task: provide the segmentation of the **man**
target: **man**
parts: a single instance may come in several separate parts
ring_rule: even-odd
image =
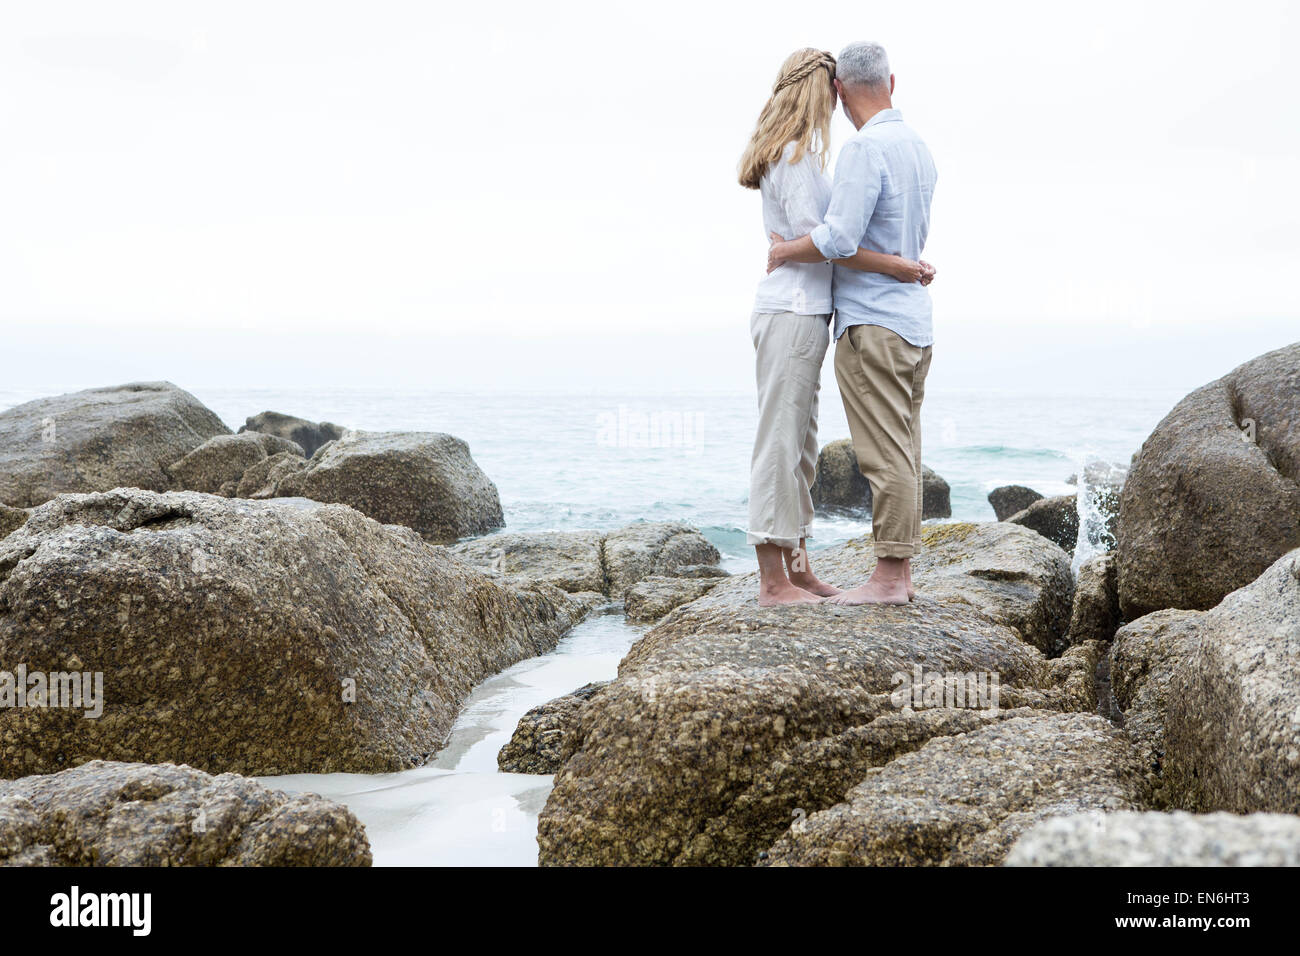
[[[919,551],[921,520],[921,408],[933,343],[931,302],[925,282],[902,282],[885,275],[835,265],[833,283],[835,368],[859,466],[871,485],[876,568],[866,583],[829,599],[835,604],[905,604],[913,596],[910,560]],[[805,237],[773,243],[769,263],[810,262],[848,258],[861,247],[919,261],[928,235],[930,205],[937,174],[928,148],[891,105],[895,82],[884,49],[876,43],[858,42],[840,52],[835,83],[844,112],[858,131],[843,147],[837,160],[831,201],[824,222]]]

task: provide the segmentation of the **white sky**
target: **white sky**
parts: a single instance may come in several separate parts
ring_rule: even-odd
[[[1281,2],[1179,3],[655,3],[624,10],[607,3],[55,3],[5,5],[0,22],[0,314],[12,385],[86,385],[165,377],[185,386],[412,385],[453,388],[747,387],[753,378],[747,319],[765,248],[757,195],[735,185],[734,165],[781,61],[794,48],[876,38],[888,48],[898,81],[895,104],[931,145],[940,173],[927,258],[937,265],[935,385],[1177,382],[1191,387],[1266,349],[1300,338],[1300,298],[1293,275],[1300,248],[1300,5]],[[851,129],[837,116],[836,147]]]

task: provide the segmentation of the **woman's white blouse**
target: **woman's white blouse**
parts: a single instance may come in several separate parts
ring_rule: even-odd
[[[789,163],[799,144],[792,142],[785,147],[781,158],[770,166],[760,181],[765,238],[775,231],[786,240],[805,236],[821,224],[830,201],[831,186],[816,155],[807,152],[794,163]],[[758,284],[754,312],[790,312],[809,315],[830,314],[832,310],[832,265],[828,262],[816,263],[786,263],[764,277]]]

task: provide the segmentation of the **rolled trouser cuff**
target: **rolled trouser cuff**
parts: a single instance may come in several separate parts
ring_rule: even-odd
[[[877,540],[874,544],[874,554],[878,558],[903,559],[913,557],[917,550],[913,542],[901,542]]]
[[[751,532],[747,532],[747,543],[752,546],[768,544],[777,546],[786,549],[797,549],[799,545],[799,538],[789,538]]]

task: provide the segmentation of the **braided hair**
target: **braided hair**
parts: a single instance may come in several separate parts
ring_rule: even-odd
[[[798,162],[806,152],[817,151],[824,169],[829,148],[829,124],[835,101],[833,82],[837,62],[831,53],[805,47],[795,52],[784,63],[773,86],[771,95],[760,114],[753,133],[740,162],[739,183],[746,188],[757,189],[771,164],[777,161],[788,142],[798,142],[798,148],[790,162]]]

